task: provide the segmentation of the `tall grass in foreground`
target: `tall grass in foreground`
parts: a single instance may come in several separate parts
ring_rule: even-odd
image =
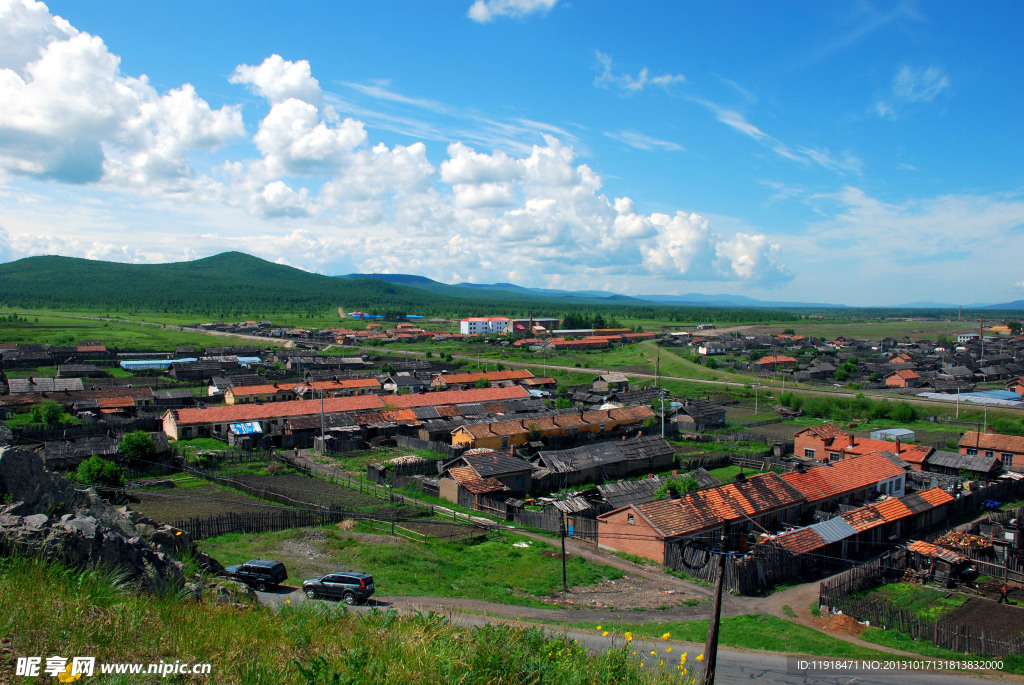
[[[79,572],[36,559],[8,558],[0,560],[0,646],[13,650],[0,659],[0,682],[14,681],[14,656],[95,656],[98,662],[157,662],[161,660],[213,664],[212,676],[195,682],[260,684],[297,683],[476,683],[635,684],[679,682],[678,677],[645,669],[622,647],[595,656],[568,640],[547,637],[540,629],[491,626],[475,629],[455,628],[438,616],[399,616],[393,612],[350,613],[341,608],[310,604],[297,608],[286,607],[277,615],[264,607],[208,606],[173,596],[155,597],[119,587],[112,575],[95,571]],[[155,676],[131,676],[131,682],[191,682],[180,675],[165,679]],[[108,682],[130,682],[111,678]]]

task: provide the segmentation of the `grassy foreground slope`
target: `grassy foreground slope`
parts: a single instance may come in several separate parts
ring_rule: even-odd
[[[0,559],[0,652],[0,682],[13,682],[17,656],[95,656],[97,662],[174,663],[212,663],[212,675],[194,681],[253,685],[287,683],[482,683],[635,684],[680,682],[668,674],[647,671],[623,648],[595,655],[570,641],[546,637],[541,630],[500,626],[466,629],[451,626],[438,616],[399,616],[392,612],[348,613],[343,608],[308,605],[274,614],[268,608],[202,604],[173,596],[155,597],[118,587],[108,574],[92,571],[80,572],[37,560],[14,557]],[[103,682],[170,682],[156,675],[124,677]]]

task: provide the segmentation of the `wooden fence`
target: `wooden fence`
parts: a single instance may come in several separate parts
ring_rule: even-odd
[[[949,650],[983,656],[995,656],[1024,655],[1024,637],[1005,631],[979,629],[945,620],[929,620],[885,601],[867,599],[859,595],[862,591],[869,590],[888,581],[899,580],[910,561],[910,552],[904,549],[897,549],[869,562],[821,583],[819,587],[819,604],[834,611],[839,610],[861,621],[868,621],[884,630],[896,630],[917,639],[922,639]]]
[[[343,508],[331,508],[324,510],[285,510],[242,514],[232,513],[204,518],[195,518],[173,521],[169,525],[190,534],[195,539],[203,539],[231,533],[253,533],[278,531],[292,528],[321,526],[339,522],[347,518],[360,517],[350,511],[346,512]]]
[[[422,449],[432,451],[453,458],[460,456],[464,452],[464,447],[455,447],[450,444],[434,441],[428,441],[406,435],[395,435],[396,446],[414,449]]]

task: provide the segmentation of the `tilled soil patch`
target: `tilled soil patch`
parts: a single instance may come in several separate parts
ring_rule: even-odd
[[[960,607],[951,611],[946,615],[945,620],[955,624],[967,625],[974,629],[984,629],[987,635],[1005,634],[1012,636],[1019,636],[1024,630],[1024,607],[1002,604],[988,600],[971,598]]]

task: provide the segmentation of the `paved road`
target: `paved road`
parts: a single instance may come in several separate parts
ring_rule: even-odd
[[[1011,682],[1024,682],[1024,679],[999,673],[977,674],[943,674],[932,672],[897,671],[853,674],[845,670],[836,675],[818,675],[799,670],[795,656],[721,648],[719,652],[717,683],[728,685],[744,683],[766,683],[778,685],[933,685],[978,685],[980,680],[996,679]],[[703,651],[703,645],[678,641],[657,639],[633,641],[634,648],[648,668],[664,668],[676,673],[680,653],[689,652],[688,666],[694,666],[694,657]],[[539,624],[550,634],[575,640],[595,652],[621,647],[625,642],[621,635],[602,636],[599,632]],[[504,617],[491,617],[461,612],[457,610],[439,611],[454,625],[472,627],[494,623],[538,627],[536,622],[523,623],[515,619],[523,608],[503,605],[492,605],[510,614]],[[392,609],[404,614],[438,609],[433,602],[421,602],[415,597],[376,597],[364,606],[353,607],[357,611]],[[287,600],[291,606],[300,606],[307,602],[330,606],[338,603],[321,600],[308,600],[297,588],[285,586],[275,591],[257,594],[261,602],[279,610]],[[665,653],[670,646],[673,652]]]

